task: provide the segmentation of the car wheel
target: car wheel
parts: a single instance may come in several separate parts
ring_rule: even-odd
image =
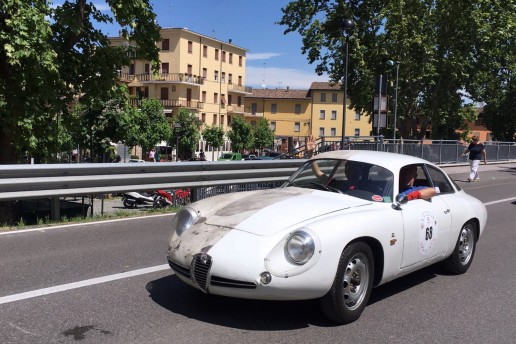
[[[360,242],[356,242],[345,248],[341,255],[336,275],[332,286],[329,292],[322,298],[321,303],[323,311],[328,318],[336,322],[344,324],[352,322],[358,319],[363,311],[368,302],[373,285],[374,271],[374,264],[372,251],[366,243]]]
[[[125,207],[129,209],[133,209],[137,207],[136,201],[128,198],[124,198],[123,201],[124,208]]]
[[[476,249],[476,229],[473,223],[469,222],[464,225],[461,230],[454,249],[452,255],[443,262],[446,269],[455,274],[463,274],[468,270],[473,260]]]

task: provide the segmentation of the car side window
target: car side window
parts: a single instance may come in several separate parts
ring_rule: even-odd
[[[434,187],[438,187],[441,194],[448,193],[452,193],[455,191],[454,190],[451,184],[448,179],[443,172],[432,166],[428,165],[427,164],[427,169],[434,186]]]

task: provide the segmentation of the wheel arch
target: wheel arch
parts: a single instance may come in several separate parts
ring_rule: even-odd
[[[478,218],[472,218],[465,222],[463,226],[469,223],[472,223],[474,227],[475,237],[475,242],[478,242],[480,235],[480,222]]]
[[[348,243],[346,247],[356,242],[364,242],[370,247],[373,254],[374,266],[374,273],[373,286],[377,286],[382,279],[384,268],[384,251],[382,246],[380,242],[376,238],[370,237],[359,237]]]

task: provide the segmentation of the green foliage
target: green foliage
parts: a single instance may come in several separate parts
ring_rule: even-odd
[[[171,129],[163,110],[163,107],[158,99],[142,99],[138,127],[140,134],[137,144],[143,148],[141,149],[145,152],[155,146],[162,141],[167,140],[171,134]]]
[[[232,145],[232,150],[235,152],[242,152],[243,150],[252,146],[252,134],[250,125],[242,118],[237,116],[231,119],[231,130],[226,134],[231,141]]]
[[[283,16],[279,24],[286,26],[285,33],[297,31],[303,38],[302,52],[306,54],[309,63],[316,63],[315,71],[320,74],[327,72],[333,82],[343,81],[345,61],[345,43],[349,42],[348,91],[352,106],[363,112],[371,112],[375,80],[381,74],[388,74],[392,80],[395,76],[394,71],[386,66],[386,60],[399,61],[398,110],[398,127],[402,136],[406,137],[410,132],[417,133],[417,122],[422,126],[419,136],[424,135],[427,123],[447,123],[460,121],[463,104],[462,97],[469,94],[472,100],[490,103],[496,93],[496,87],[489,89],[489,81],[495,79],[497,85],[502,84],[498,72],[502,66],[514,68],[516,24],[516,2],[512,0],[475,0],[466,2],[453,0],[419,1],[386,1],[378,0],[362,1],[354,0],[340,1],[299,0],[290,2],[283,10]],[[357,24],[353,32],[344,32],[342,25],[344,18],[350,18]],[[395,89],[389,88],[389,94],[393,93]]]
[[[190,113],[188,109],[184,108],[181,108],[178,114],[173,118],[171,123],[172,131],[170,139],[170,143],[175,146],[178,138],[179,140],[179,158],[182,160],[187,160],[193,156],[200,138],[199,128],[201,127],[202,123],[194,114]],[[181,128],[174,128],[173,125],[175,123],[181,124]]]
[[[222,127],[218,126],[207,126],[204,130],[202,134],[203,137],[207,144],[213,147],[214,149],[219,147],[223,145],[224,143],[224,131]]]
[[[88,116],[101,115],[95,108],[98,102],[108,101],[117,77],[116,66],[129,65],[129,58],[123,49],[111,47],[107,36],[95,28],[93,23],[119,23],[126,38],[135,43],[140,56],[153,62],[156,67],[158,62],[158,49],[155,42],[160,40],[159,27],[155,22],[155,15],[148,0],[106,0],[114,16],[110,17],[95,8],[94,4],[85,0],[67,0],[51,9],[48,1],[2,0],[0,12],[0,146],[0,163],[13,163],[26,152],[31,155],[39,155],[42,161],[54,160],[61,144],[61,123],[67,123],[73,120],[67,107],[79,97],[83,105],[92,110]]]
[[[271,130],[268,120],[266,118],[262,118],[258,121],[257,126],[253,128],[252,133],[253,141],[253,148],[261,150],[266,147],[270,147],[273,145],[275,136],[274,131]]]

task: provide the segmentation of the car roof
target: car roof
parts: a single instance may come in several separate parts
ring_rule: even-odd
[[[423,159],[407,155],[395,153],[374,151],[356,150],[336,150],[323,153],[314,156],[309,160],[324,159],[343,159],[355,161],[359,161],[383,167],[392,171],[397,171],[403,166],[411,164],[419,164],[423,163],[427,164],[434,165],[428,161]]]

